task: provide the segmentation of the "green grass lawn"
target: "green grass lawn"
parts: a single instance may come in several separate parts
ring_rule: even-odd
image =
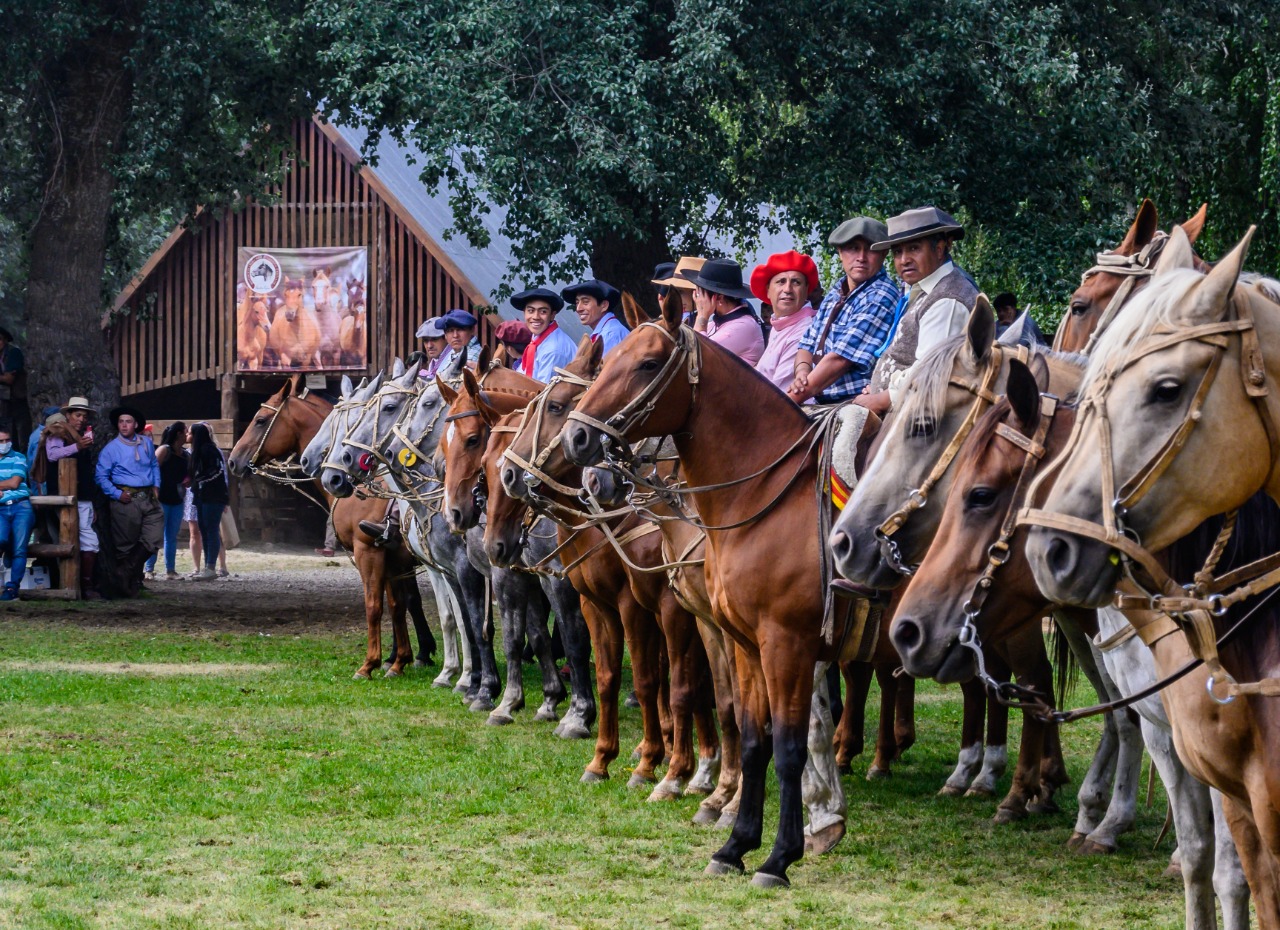
[[[1182,926],[1181,883],[1160,877],[1173,843],[1151,848],[1165,809],[1161,794],[1112,858],[1083,859],[1064,850],[1074,817],[1074,785],[1068,787],[1061,814],[998,828],[989,823],[996,801],[943,799],[934,796],[953,763],[960,710],[960,690],[921,685],[918,743],[888,781],[867,783],[864,756],[846,781],[850,810],[849,834],[830,856],[794,865],[790,891],[759,892],[742,879],[708,879],[700,873],[723,835],[688,825],[698,799],[654,805],[626,787],[626,753],[603,786],[577,783],[592,745],[559,741],[526,710],[511,728],[489,728],[451,693],[428,686],[433,670],[415,670],[398,680],[351,681],[351,672],[364,648],[360,634],[324,637],[148,634],[98,630],[24,619],[0,623],[0,928],[208,928],[841,927],[1146,928]],[[1077,785],[1099,726],[1095,719],[1063,733]],[[639,711],[623,710],[624,747],[639,740]],[[776,792],[772,790],[764,834],[771,841],[776,823]]]

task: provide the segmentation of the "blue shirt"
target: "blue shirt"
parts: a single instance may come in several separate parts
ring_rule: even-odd
[[[477,337],[473,337],[466,347],[467,361],[468,365],[477,361],[483,348]],[[455,357],[452,347],[446,347],[438,358],[436,365],[436,372],[446,370],[450,365]]]
[[[603,342],[603,356],[607,356],[611,350],[629,335],[630,331],[616,318],[612,312],[608,311],[598,320],[592,332],[592,340],[599,339]]]
[[[547,384],[555,375],[555,369],[565,367],[576,357],[577,347],[572,338],[564,330],[558,328],[548,335],[537,347],[532,371],[524,373],[537,380]]]
[[[152,440],[142,436],[135,444],[127,443],[118,436],[102,447],[95,470],[95,480],[101,490],[111,499],[118,500],[121,496],[120,486],[147,488],[158,487],[160,483],[159,469]]]
[[[28,444],[26,456],[28,460],[29,464],[34,464],[35,457],[37,453],[41,435],[46,427],[42,422],[32,433]]]
[[[14,501],[27,499],[31,496],[27,481],[27,459],[21,452],[12,451],[0,458],[0,481],[6,481],[16,476],[20,478],[20,485],[15,489],[5,490],[0,496],[0,504],[7,504]]]
[[[828,292],[798,346],[816,358],[821,354],[832,352],[853,363],[853,368],[843,374],[822,392],[821,399],[831,401],[849,399],[860,394],[869,381],[878,353],[889,337],[894,321],[894,311],[901,294],[884,269],[845,295],[846,276],[841,278]],[[817,343],[833,314],[835,319],[831,326],[821,353],[817,352]]]

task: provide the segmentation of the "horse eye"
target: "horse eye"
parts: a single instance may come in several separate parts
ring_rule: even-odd
[[[975,510],[982,509],[989,507],[995,502],[997,496],[996,492],[992,489],[984,487],[977,487],[970,490],[966,497],[966,505],[967,509]]]
[[[1070,311],[1073,315],[1080,316],[1084,314],[1088,311],[1089,307],[1088,303],[1081,301],[1072,302],[1070,306]]]
[[[918,418],[911,422],[909,430],[909,436],[913,438],[926,438],[932,435],[935,429],[935,424],[934,420],[926,418]]]
[[[647,372],[657,370],[660,366],[659,360],[654,359],[646,359],[638,365],[638,370]]]
[[[563,404],[557,403],[549,403],[548,408],[549,412],[558,416],[564,412],[564,408]]]
[[[1169,404],[1178,400],[1182,391],[1182,383],[1172,379],[1165,379],[1152,386],[1150,393],[1150,403]]]
[[[266,425],[268,419],[264,417],[260,417],[255,420],[257,425]]]
[[[480,438],[479,434],[471,434],[466,441],[466,446],[469,448],[473,448],[479,445]]]

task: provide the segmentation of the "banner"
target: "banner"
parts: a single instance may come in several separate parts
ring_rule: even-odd
[[[367,300],[368,260],[366,247],[318,247],[305,249],[239,248],[237,257],[236,332],[237,371],[322,371],[367,368],[368,353]]]

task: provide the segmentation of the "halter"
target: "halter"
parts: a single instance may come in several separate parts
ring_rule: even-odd
[[[385,434],[379,433],[380,410],[374,409],[373,431],[370,443],[366,444],[347,438],[343,440],[343,444],[363,451],[387,468],[391,468],[392,464],[385,456],[383,449],[396,435],[396,428],[416,406],[411,402],[406,404],[392,421]],[[393,383],[383,386],[366,404],[365,414],[373,406],[380,407],[382,402],[387,395],[407,395],[414,398],[420,397],[425,384],[407,387]],[[370,479],[375,475],[371,467],[368,471]]]
[[[559,442],[559,433],[544,444],[540,443],[545,425],[546,407],[553,389],[563,382],[583,388],[568,400],[575,405],[586,392],[593,382],[562,368],[557,368],[555,375],[540,394],[525,408],[520,426],[514,429],[518,438],[531,425],[533,431],[531,445],[534,455],[532,461],[527,461],[513,451],[510,445],[503,453],[503,458],[522,469],[526,484],[530,489],[532,497],[539,497],[532,491],[536,485],[545,485],[571,498],[578,497],[580,489],[571,488],[555,480],[544,471],[544,466]],[[545,501],[548,506],[560,506],[542,496],[540,502]]]
[[[1201,418],[1202,407],[1215,380],[1233,334],[1239,334],[1241,345],[1241,375],[1245,393],[1253,402],[1268,438],[1272,468],[1280,455],[1280,443],[1267,406],[1268,390],[1264,361],[1248,301],[1231,300],[1226,320],[1177,329],[1165,326],[1152,332],[1097,378],[1084,398],[1072,433],[1057,460],[1036,482],[1037,487],[1064,462],[1081,435],[1084,422],[1096,415],[1100,440],[1102,525],[1081,518],[1027,507],[1018,516],[1018,525],[1038,525],[1094,539],[1116,550],[1127,574],[1144,593],[1144,597],[1121,596],[1116,605],[1126,609],[1145,609],[1167,613],[1180,623],[1194,652],[1210,668],[1209,693],[1219,703],[1229,703],[1238,694],[1280,694],[1280,680],[1238,684],[1218,661],[1212,618],[1225,615],[1231,606],[1280,583],[1280,554],[1261,559],[1214,580],[1211,573],[1227,541],[1221,533],[1196,581],[1183,589],[1171,578],[1124,520],[1130,509],[1143,499],[1173,462]],[[1117,490],[1107,398],[1115,377],[1144,357],[1191,340],[1210,346],[1214,352],[1182,421],[1150,459]],[[1143,569],[1158,589],[1153,593],[1134,574],[1134,562]],[[1215,690],[1215,681],[1225,686],[1224,697]],[[1241,586],[1227,594],[1221,593],[1237,582]]]
[[[981,380],[977,383],[951,378],[948,384],[964,389],[974,397],[962,423],[920,487],[910,492],[905,502],[874,531],[883,559],[898,573],[909,578],[917,568],[906,563],[897,544],[892,537],[899,531],[913,513],[926,505],[930,493],[936,484],[946,473],[980,416],[998,400],[993,391],[996,380],[1005,360],[1006,353],[1024,364],[1029,364],[1030,350],[1025,346],[1008,347],[996,342],[992,347]]]
[[[1125,277],[1101,315],[1083,351],[1085,355],[1091,354],[1103,332],[1113,321],[1121,306],[1128,300],[1140,279],[1150,278],[1155,273],[1155,265],[1169,238],[1167,233],[1157,231],[1150,242],[1135,254],[1125,255],[1112,251],[1095,253],[1095,265],[1082,274],[1082,287],[1093,274],[1104,273]],[[1055,336],[1053,349],[1058,351],[1065,331],[1065,322],[1071,318],[1069,313],[1064,319]]]

